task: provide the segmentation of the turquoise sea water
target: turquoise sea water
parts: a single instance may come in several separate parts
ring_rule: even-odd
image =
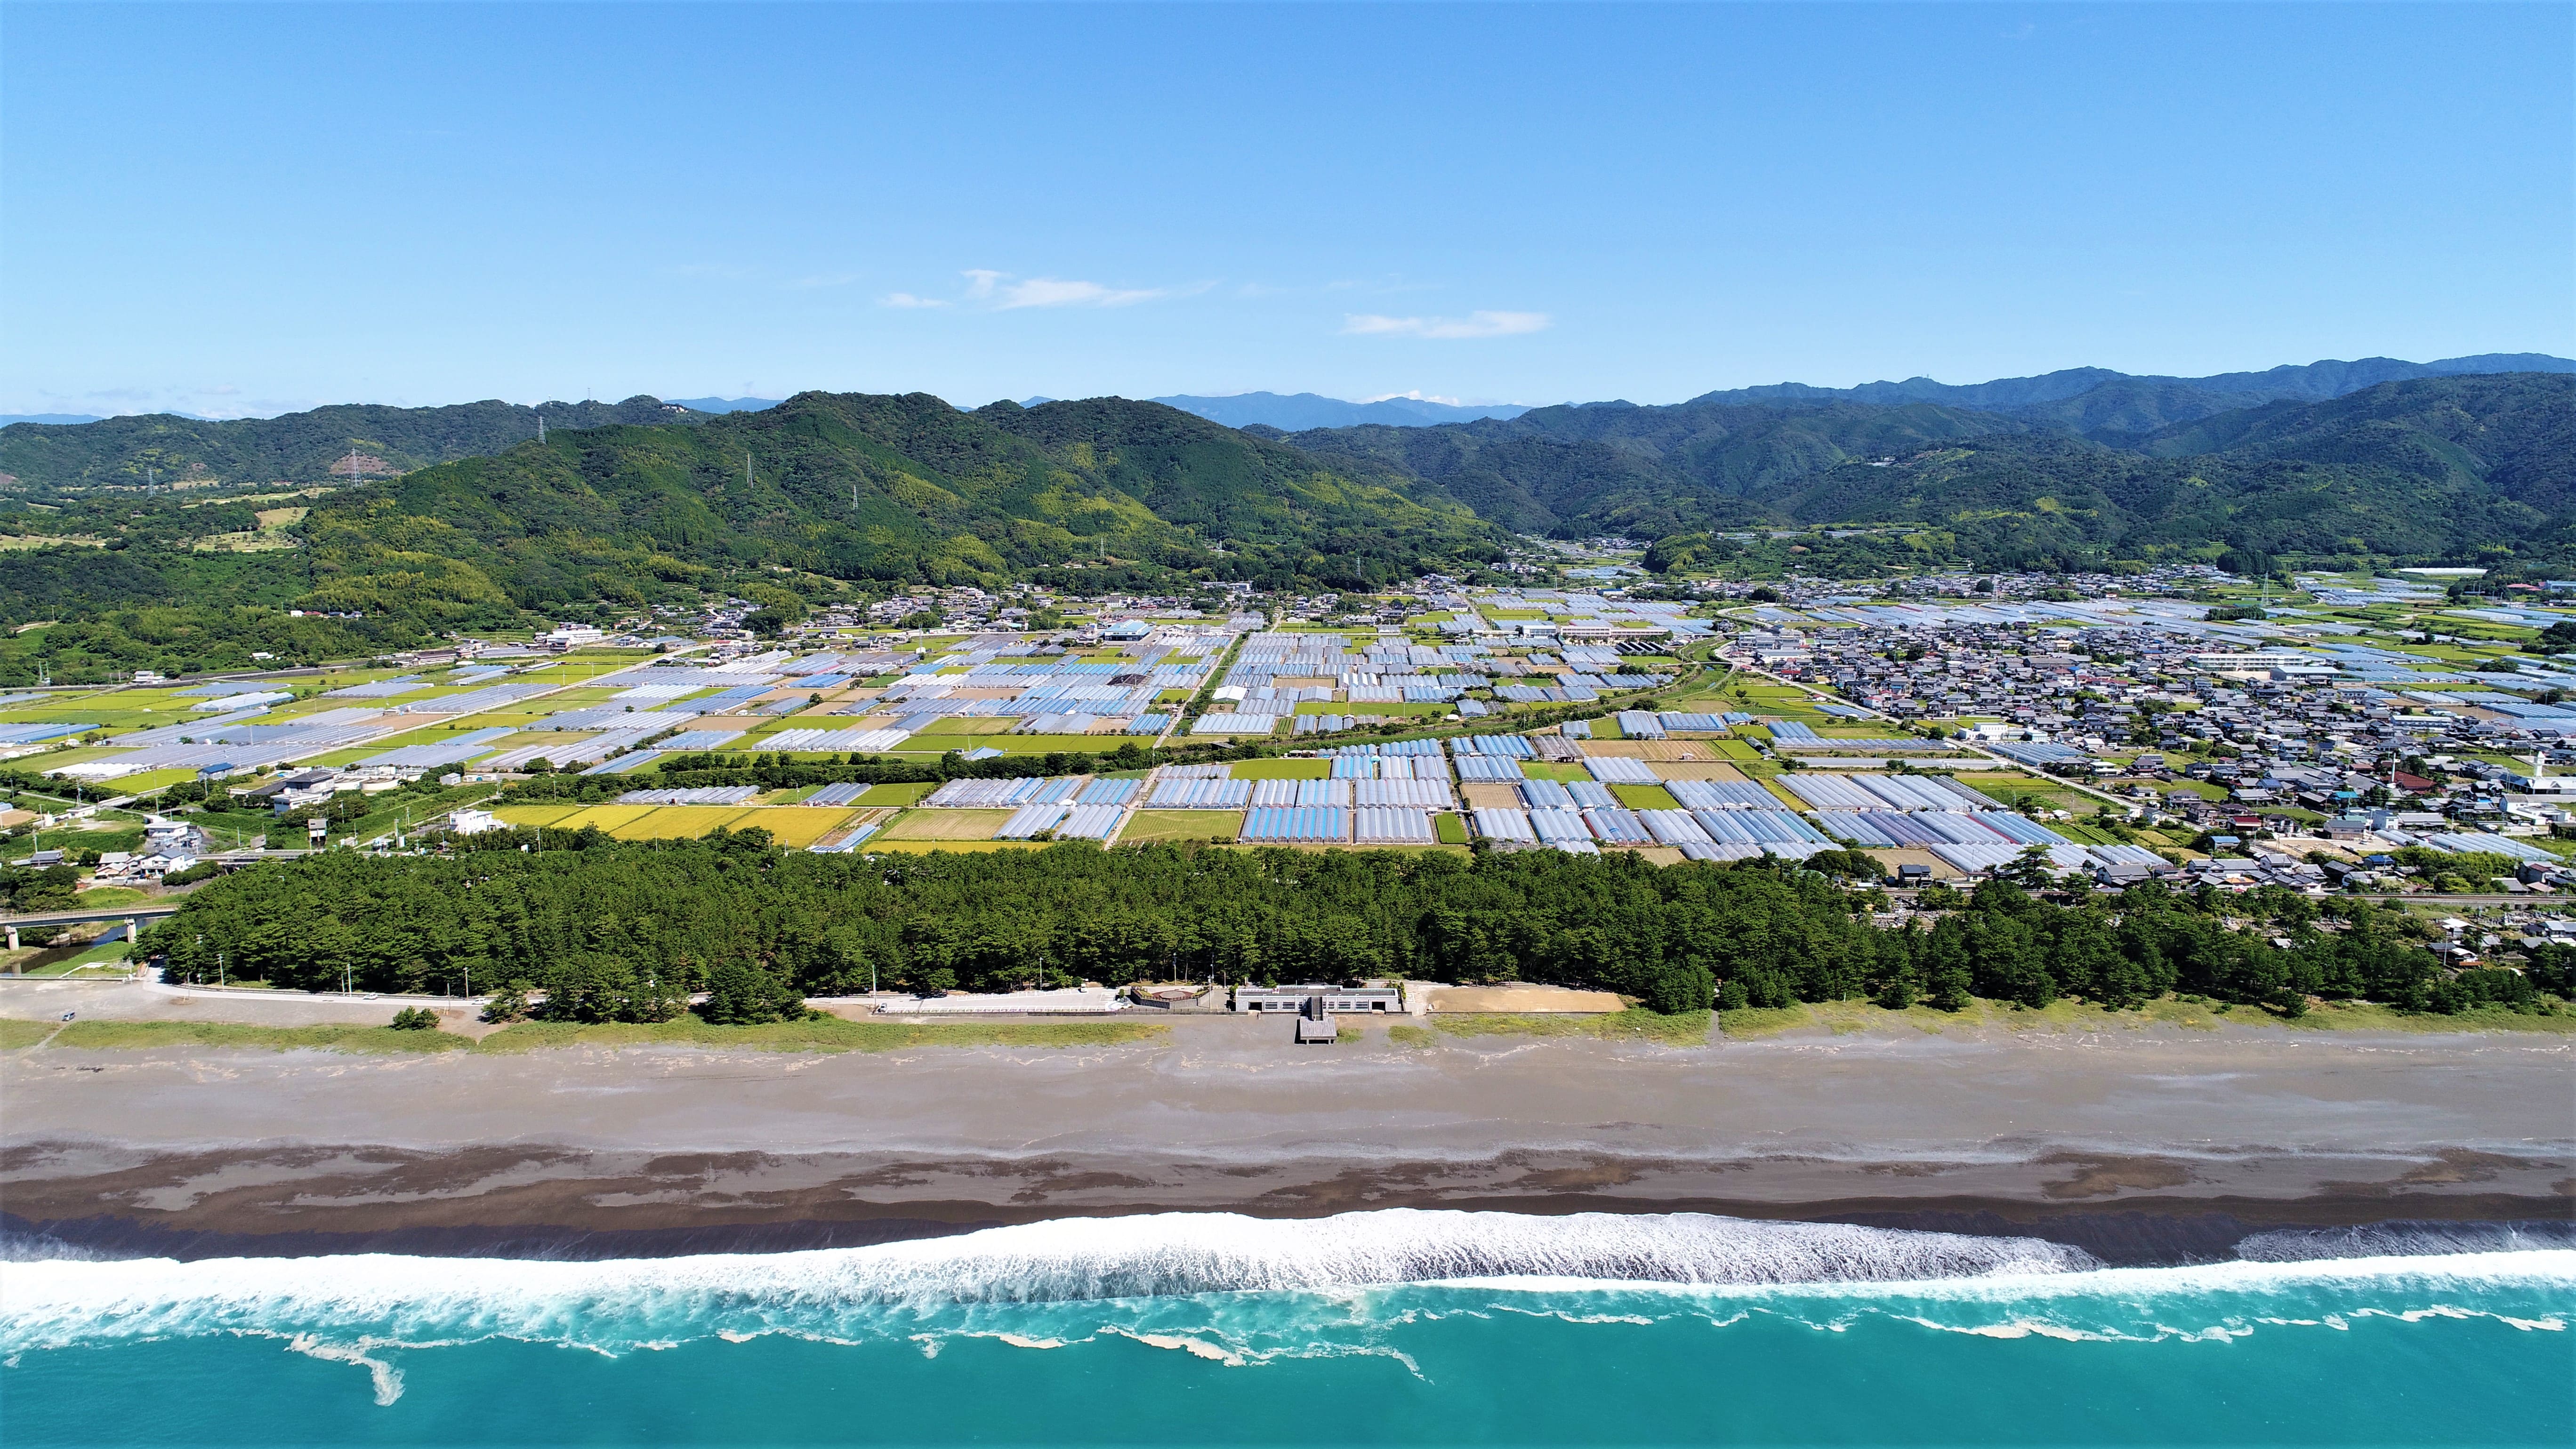
[[[2485,1251],[2314,1258],[2297,1241],[2249,1245],[2258,1261],[2120,1270],[2043,1242],[1709,1219],[1388,1212],[1286,1224],[1207,1214],[1074,1221],[860,1250],[580,1263],[386,1257],[164,1261],[19,1261],[0,1264],[0,1439],[9,1444],[1027,1443],[1284,1444],[2548,1444],[2576,1441],[2576,1250],[2500,1243]]]

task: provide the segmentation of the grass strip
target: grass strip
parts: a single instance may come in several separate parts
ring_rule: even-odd
[[[1060,1047],[1121,1045],[1156,1039],[1168,1033],[1168,1024],[1120,1021],[1017,1023],[973,1022],[933,1025],[887,1022],[857,1022],[836,1018],[746,1026],[717,1026],[690,1017],[671,1022],[648,1024],[519,1023],[489,1035],[474,1045],[482,1052],[514,1052],[565,1047],[671,1044],[792,1052],[874,1052],[921,1046],[1013,1046]]]
[[[847,1021],[838,1018],[751,1026],[715,1026],[690,1017],[658,1024],[520,1023],[478,1040],[443,1031],[347,1026],[264,1027],[221,1023],[80,1021],[65,1027],[53,1045],[73,1049],[112,1050],[184,1045],[262,1050],[316,1049],[363,1053],[474,1051],[505,1054],[564,1047],[674,1044],[792,1052],[882,1051],[914,1046],[1088,1046],[1125,1044],[1155,1039],[1169,1033],[1167,1024],[1134,1022],[967,1023],[935,1025]],[[0,1018],[0,1050],[22,1049],[41,1041],[55,1028],[52,1022]]]
[[[2223,1004],[2168,996],[2124,1011],[2062,999],[2036,1010],[2005,1001],[1978,999],[1956,1013],[1920,1004],[1894,1011],[1861,999],[1722,1012],[1719,1025],[1722,1036],[1737,1040],[1756,1039],[1794,1030],[1819,1029],[1842,1035],[1905,1029],[1938,1035],[1954,1029],[1996,1028],[2021,1033],[2112,1032],[2163,1026],[2210,1031],[2222,1025],[2271,1026],[2294,1031],[2382,1031],[2412,1033],[2491,1031],[2576,1034],[2576,1013],[2539,1014],[2492,1007],[2458,1014],[2408,1013],[2373,1004],[2327,1003],[2312,1006],[2302,1017],[2287,1018],[2258,1006]]]
[[[54,1048],[112,1050],[188,1045],[276,1051],[315,1049],[362,1053],[439,1052],[467,1049],[473,1044],[465,1037],[441,1031],[331,1025],[288,1027],[268,1027],[210,1022],[84,1020],[71,1023],[53,1040]],[[0,1021],[0,1050],[32,1045],[52,1030],[51,1022]]]
[[[1712,1013],[1701,1011],[1664,1015],[1638,1007],[1613,1013],[1574,1015],[1544,1014],[1437,1014],[1429,1019],[1436,1030],[1456,1037],[1527,1036],[1651,1041],[1669,1045],[1702,1045],[1707,1039]]]

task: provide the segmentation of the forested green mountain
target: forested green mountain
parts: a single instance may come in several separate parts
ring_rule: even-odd
[[[1569,536],[1608,531],[1659,539],[1766,522],[1905,526],[1915,558],[2004,566],[2051,559],[2073,562],[2243,550],[2319,558],[2463,559],[2489,549],[2558,556],[2576,531],[2576,378],[2559,372],[2437,377],[2386,383],[2322,402],[2275,402],[2140,431],[2097,425],[2089,437],[2019,418],[1920,403],[1881,407],[1849,402],[1547,408],[1513,419],[1425,429],[1344,429],[1296,434],[1291,441],[1317,455],[1362,457],[1405,468],[1515,527]]]
[[[17,531],[67,539],[63,546],[0,551],[0,623],[71,620],[1,654],[50,649],[64,678],[82,661],[150,666],[182,655],[204,666],[262,649],[293,659],[326,647],[313,630],[336,630],[339,646],[388,647],[451,628],[508,626],[530,612],[716,591],[784,601],[843,582],[955,584],[1040,578],[1086,592],[1223,577],[1280,586],[1363,588],[1502,557],[1504,534],[1434,487],[1390,469],[1333,464],[1158,404],[1106,398],[1025,408],[1003,401],[968,414],[935,397],[806,393],[774,408],[689,423],[557,431],[490,457],[470,458],[329,492],[293,528],[296,547],[264,553],[203,553],[195,545],[211,531],[244,525],[246,507],[120,493],[0,514]],[[287,606],[363,618],[319,625],[270,617]]]
[[[1624,530],[1652,535],[1724,521],[1756,522],[1768,512],[1762,501],[1795,481],[1845,462],[1908,456],[1930,445],[2025,430],[2025,425],[1993,415],[1926,404],[1884,407],[1850,403],[1739,405],[1694,402],[1671,407],[1595,404],[1536,409],[1513,419],[1426,428],[1368,427],[1307,431],[1286,440],[1313,454],[1401,468],[1437,485],[1485,516],[1525,533]]]
[[[2069,566],[2254,552],[2298,562],[2514,562],[2555,572],[2576,566],[2576,376],[2528,373],[2414,378],[2315,402],[2273,402],[2145,429],[2154,408],[2057,424],[1931,403],[1784,402],[1558,407],[1459,425],[1241,432],[1159,404],[1110,398],[960,411],[937,397],[806,393],[766,411],[574,430],[324,493],[270,552],[233,552],[258,505],[128,491],[0,496],[0,530],[62,543],[0,550],[0,624],[62,623],[0,640],[0,684],[48,667],[65,680],[131,669],[242,666],[254,650],[302,661],[404,646],[449,629],[502,627],[581,607],[730,592],[787,609],[846,586],[1037,580],[1084,592],[1239,578],[1275,587],[1364,589],[1502,558],[1507,530],[1570,536],[1616,531],[1655,541],[1658,567],[1710,562],[1739,548],[1722,534],[1761,524],[1851,524],[1867,531],[1809,549],[1800,568],[1861,577],[1894,565]]]
[[[1025,408],[1005,401],[965,414],[936,397],[806,393],[770,409],[681,427],[615,427],[567,434],[331,495],[304,523],[320,569],[313,597],[325,608],[392,609],[425,595],[465,602],[503,597],[529,607],[594,598],[637,600],[658,580],[683,582],[771,564],[851,581],[966,583],[1052,573],[1099,587],[1190,575],[1367,587],[1440,563],[1500,556],[1500,535],[1466,509],[1399,473],[1343,468],[1156,404],[1106,398]]]
[[[163,414],[116,417],[80,424],[15,423],[0,429],[0,473],[11,475],[16,489],[35,492],[105,486],[142,486],[153,471],[161,484],[205,478],[227,484],[320,483],[347,479],[344,461],[353,449],[397,472],[504,450],[536,435],[541,414],[550,429],[698,421],[706,415],[640,395],[618,403],[550,402],[532,407],[491,401],[423,409],[362,405],[332,406],[270,418],[214,421]]]

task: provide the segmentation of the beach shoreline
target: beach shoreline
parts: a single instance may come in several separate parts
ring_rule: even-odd
[[[1584,1038],[1492,1036],[1403,1038],[1374,1024],[1336,1047],[1298,1050],[1272,1022],[1182,1018],[1154,1041],[1068,1047],[922,1046],[871,1052],[797,1053],[669,1044],[381,1055],[172,1045],[129,1050],[30,1049],[1,1054],[0,1214],[17,1252],[44,1240],[89,1252],[194,1256],[325,1252],[625,1256],[849,1246],[1062,1217],[1174,1211],[1301,1217],[1398,1207],[1545,1213],[1680,1212],[2056,1237],[2120,1263],[2214,1258],[2249,1231],[2401,1223],[2566,1223],[2576,1208],[2576,1041],[2552,1034],[2315,1034],[2262,1028],[1783,1035],[1686,1047]]]
[[[2270,1160],[2246,1176],[2158,1157],[2110,1158],[2059,1153],[1981,1164],[1636,1161],[1508,1153],[1482,1162],[1337,1162],[1313,1158],[1256,1171],[1239,1164],[1068,1158],[919,1160],[813,1156],[646,1156],[538,1146],[429,1153],[377,1147],[229,1148],[173,1155],[90,1143],[16,1144],[0,1154],[0,1243],[12,1253],[193,1258],[359,1253],[559,1259],[641,1258],[857,1247],[1063,1218],[1221,1212],[1260,1218],[1303,1218],[1400,1208],[1535,1215],[1697,1213],[1736,1218],[2045,1239],[2079,1247],[2116,1266],[2223,1260],[2247,1235],[2284,1230],[2446,1230],[2486,1224],[2576,1234],[2565,1159],[2451,1150],[2422,1161]],[[2376,1167],[2379,1180],[2340,1179],[2335,1172]]]

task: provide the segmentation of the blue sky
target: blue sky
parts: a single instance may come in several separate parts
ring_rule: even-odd
[[[0,12],[0,411],[262,413],[323,403],[926,390],[968,405],[1004,396],[1302,391],[1496,401],[1679,400],[1713,388],[1786,380],[1832,385],[1924,374],[1956,383],[2082,365],[2185,375],[2336,357],[2576,350],[2576,9],[2563,5],[1294,6],[53,6],[10,1]]]

